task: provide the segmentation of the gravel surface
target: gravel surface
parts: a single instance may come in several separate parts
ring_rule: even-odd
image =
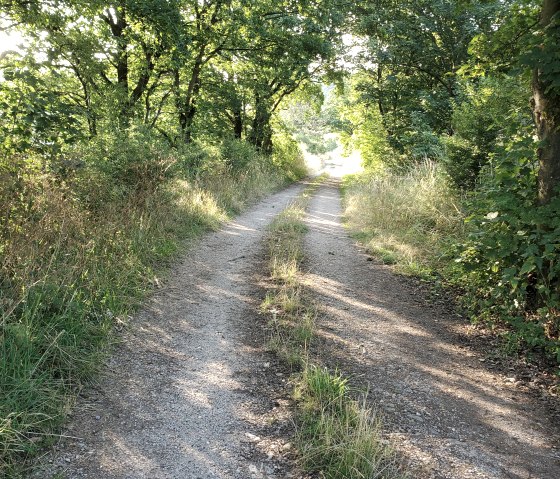
[[[264,350],[263,320],[256,312],[264,293],[257,284],[262,278],[265,227],[282,208],[302,190],[301,184],[272,196],[218,231],[203,238],[177,266],[169,280],[123,332],[123,341],[116,349],[99,384],[83,393],[67,426],[66,436],[44,460],[34,478],[101,479],[282,479],[303,476],[294,470],[290,434],[288,372]],[[558,402],[530,393],[515,371],[496,372],[482,351],[469,339],[467,322],[442,305],[425,301],[426,292],[409,280],[395,275],[356,247],[340,223],[341,211],[337,181],[331,181],[319,189],[312,201],[308,218],[309,232],[305,242],[307,287],[314,294],[320,311],[318,337],[312,354],[320,361],[351,376],[353,384],[369,390],[369,398],[384,418],[386,435],[413,469],[412,479],[559,479],[560,466]]]
[[[370,399],[384,417],[387,435],[414,470],[413,478],[560,479],[560,422],[557,410],[546,397],[536,397],[525,389],[513,371],[503,373],[491,370],[482,353],[469,345],[467,322],[440,305],[427,303],[410,280],[394,275],[388,267],[377,264],[354,244],[341,225],[341,208],[337,182],[332,181],[319,189],[311,204],[308,219],[309,231],[305,246],[308,272],[306,282],[320,307],[319,338],[314,354],[331,367],[338,367],[351,376],[354,384],[368,389]]]
[[[174,270],[170,279],[131,323],[107,365],[107,372],[96,388],[90,389],[80,398],[64,435],[68,436],[45,459],[35,478],[54,477],[104,479],[233,479],[291,477],[282,455],[289,452],[290,444],[276,438],[258,436],[263,430],[262,417],[276,406],[265,401],[253,387],[258,375],[267,374],[260,344],[252,347],[246,340],[247,323],[255,320],[260,293],[252,281],[254,270],[260,263],[265,228],[277,213],[302,190],[303,185],[296,185],[267,199],[220,230],[203,238]]]

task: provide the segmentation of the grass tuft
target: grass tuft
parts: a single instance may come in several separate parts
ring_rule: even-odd
[[[297,441],[300,446],[304,466],[307,470],[320,472],[327,479],[366,479],[378,478],[397,479],[406,477],[394,452],[387,441],[382,439],[381,422],[367,404],[364,396],[359,401],[353,398],[346,378],[337,372],[331,373],[325,368],[310,366],[304,371],[296,392],[296,398],[299,403],[299,424]]]

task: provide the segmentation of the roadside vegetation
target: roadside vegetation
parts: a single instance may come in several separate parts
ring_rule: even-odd
[[[128,316],[165,275],[165,265],[184,249],[185,242],[216,226],[251,202],[305,173],[300,155],[293,158],[291,171],[275,166],[274,161],[287,153],[282,151],[271,157],[260,155],[251,146],[232,144],[227,146],[227,159],[216,149],[199,149],[201,171],[194,177],[180,167],[180,162],[190,159],[177,151],[159,145],[156,151],[149,151],[154,146],[142,138],[143,143],[135,144],[128,140],[127,148],[132,162],[142,154],[135,148],[144,149],[143,161],[151,160],[167,170],[166,178],[154,178],[143,172],[136,179],[143,184],[125,185],[97,169],[93,156],[105,160],[111,154],[96,149],[87,152],[89,166],[61,185],[54,175],[34,170],[20,170],[21,176],[17,180],[21,195],[2,199],[10,214],[9,221],[2,224],[0,302],[2,308],[0,346],[0,418],[1,470],[5,477],[15,477],[24,460],[53,440],[80,387],[91,379],[102,364],[108,347],[116,339],[115,328],[126,326]],[[228,165],[229,160],[248,160],[250,164],[237,172]],[[102,189],[104,199],[97,197]]]
[[[405,2],[385,2],[387,8],[381,9],[371,2],[357,4],[354,33],[365,42],[356,60],[360,65],[330,101],[331,125],[342,134],[348,147],[360,149],[367,170],[364,175],[345,180],[347,222],[354,232],[379,258],[405,272],[436,279],[439,283],[453,286],[471,317],[504,332],[506,349],[549,361],[551,365],[560,363],[560,214],[560,132],[558,58],[560,1],[461,2],[412,0]]]
[[[463,204],[460,193],[452,188],[442,167],[434,162],[427,161],[404,173],[388,172],[383,174],[370,172],[362,175],[347,177],[343,184],[345,199],[345,214],[348,225],[358,239],[366,245],[369,252],[377,256],[386,264],[393,264],[403,273],[429,277],[434,270],[445,267],[449,259],[448,254],[450,246],[464,239],[465,232]]]
[[[269,270],[272,286],[261,306],[262,310],[268,315],[270,336],[269,347],[294,370],[293,381],[295,385],[294,396],[296,407],[297,444],[302,466],[307,472],[317,472],[327,479],[354,479],[373,478],[398,479],[406,477],[398,463],[395,453],[382,437],[381,425],[378,417],[369,407],[364,396],[351,388],[348,380],[337,371],[329,371],[326,367],[313,363],[309,356],[309,348],[313,341],[317,311],[312,299],[305,286],[305,276],[301,266],[303,259],[303,240],[307,230],[305,223],[305,211],[313,192],[324,179],[320,178],[313,183],[287,208],[272,223],[269,234]]]

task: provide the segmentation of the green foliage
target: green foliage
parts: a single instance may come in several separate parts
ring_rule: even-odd
[[[90,195],[91,200],[102,200],[118,196],[127,196],[132,191],[139,195],[143,194],[148,195],[155,191],[175,174],[178,162],[178,152],[153,131],[142,125],[136,125],[124,130],[118,130],[101,134],[86,143],[82,143],[67,152],[68,158],[74,159],[78,169],[82,168],[96,176],[101,176],[96,179],[106,189],[100,194]],[[77,182],[82,181],[78,174]]]
[[[560,70],[560,53],[558,46],[560,39],[560,19],[557,10],[550,19],[546,27],[539,30],[532,40],[527,51],[522,54],[520,59],[522,63],[534,69],[538,69],[539,75],[539,80],[545,85],[545,93],[553,95],[556,97],[560,97],[560,79],[558,74]]]
[[[294,137],[299,142],[305,145],[307,152],[316,155],[321,155],[333,151],[337,146],[337,142],[332,138],[326,138],[327,134],[334,130],[329,126],[329,119],[324,115],[323,106],[324,97],[322,91],[318,90],[316,91],[303,91],[308,94],[305,97],[301,92],[280,115],[283,122],[287,129]]]
[[[560,362],[560,337],[559,322],[560,298],[558,291],[560,280],[558,261],[560,231],[559,214],[560,202],[557,198],[546,205],[538,205],[534,185],[536,181],[533,160],[533,146],[531,141],[523,141],[518,144],[513,144],[496,168],[496,175],[486,180],[483,186],[470,203],[469,236],[460,249],[458,279],[467,292],[465,302],[476,315],[491,321],[498,320],[506,321],[511,327],[511,337],[519,346],[542,351]]]
[[[458,187],[469,190],[474,188],[483,169],[491,164],[493,158],[501,153],[514,135],[530,134],[532,122],[528,98],[530,94],[529,82],[526,76],[510,76],[503,75],[496,77],[490,76],[462,84],[462,101],[457,101],[454,107],[452,118],[453,136],[446,135],[441,138],[446,151],[442,160],[448,173]]]
[[[355,33],[366,37],[365,52],[359,59],[363,71],[360,88],[362,93],[360,101],[365,108],[377,108],[382,118],[387,140],[404,164],[427,158],[435,160],[442,157],[442,149],[437,138],[442,134],[449,133],[453,103],[458,93],[458,71],[469,58],[468,46],[471,39],[486,32],[492,31],[498,18],[496,14],[497,2],[463,2],[416,0],[399,1],[387,0],[381,3],[371,1],[355,3]]]
[[[361,154],[364,166],[371,170],[379,170],[386,166],[397,166],[401,157],[391,148],[387,135],[387,131],[384,125],[382,116],[379,109],[368,105],[369,98],[367,90],[368,80],[364,75],[356,74],[344,85],[343,94],[338,93],[338,99],[327,105],[328,111],[336,111],[339,120],[336,124],[347,149],[357,149]]]
[[[509,325],[510,345],[537,350],[559,361],[558,246],[558,199],[556,159],[558,121],[558,34],[559,30],[558,3],[554,1],[535,2],[531,0],[463,2],[411,0],[404,2],[382,1],[357,4],[354,31],[366,37],[363,52],[357,56],[361,68],[351,81],[353,92],[342,99],[349,112],[352,137],[360,138],[360,127],[366,131],[362,153],[370,174],[350,181],[346,189],[347,215],[352,226],[373,252],[405,269],[422,275],[436,271],[447,281],[457,284],[465,294],[464,299],[474,318]],[[430,181],[417,159],[426,157],[438,163],[439,178],[443,167],[452,182]],[[387,147],[389,154],[379,154],[380,146]],[[366,127],[368,118],[378,119]],[[462,216],[469,218],[462,227]],[[542,196],[537,198],[537,183]]]
[[[5,67],[1,71],[3,79],[0,83],[0,127],[3,133],[0,139],[0,152],[2,156],[32,151],[41,154],[47,159],[51,160],[59,154],[64,144],[72,143],[83,136],[78,116],[81,111],[68,99],[50,86],[66,79],[64,74],[45,75],[41,71],[42,65],[31,57],[13,59],[9,55]]]
[[[133,126],[129,130],[99,135],[91,142],[65,147],[64,156],[80,160],[80,167],[70,168],[62,178],[59,172],[44,170],[32,155],[10,157],[12,163],[0,164],[3,185],[0,191],[0,434],[0,476],[17,477],[28,460],[54,439],[78,388],[93,378],[115,334],[114,329],[127,322],[127,317],[157,282],[168,261],[182,249],[183,242],[218,224],[256,198],[280,186],[301,167],[299,150],[284,151],[281,161],[284,172],[270,158],[256,153],[253,147],[231,144],[232,149],[207,147],[200,153],[194,147],[174,149],[146,128]],[[182,169],[182,165],[192,165],[194,158],[201,158],[196,175]],[[232,167],[228,162],[240,158],[246,163],[242,169]]]
[[[275,138],[274,143],[274,149],[272,159],[274,165],[282,171],[284,171],[288,179],[292,181],[298,180],[304,178],[307,174],[307,169],[303,155],[296,141],[287,135],[279,132]]]

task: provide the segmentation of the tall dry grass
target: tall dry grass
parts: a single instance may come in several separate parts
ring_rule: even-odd
[[[399,265],[405,272],[422,273],[438,267],[449,241],[461,238],[464,234],[464,214],[461,208],[461,199],[451,186],[441,167],[432,162],[427,161],[417,165],[405,174],[388,173],[378,174],[368,173],[346,179],[344,186],[345,218],[349,227],[371,252],[377,255],[386,263]]]

